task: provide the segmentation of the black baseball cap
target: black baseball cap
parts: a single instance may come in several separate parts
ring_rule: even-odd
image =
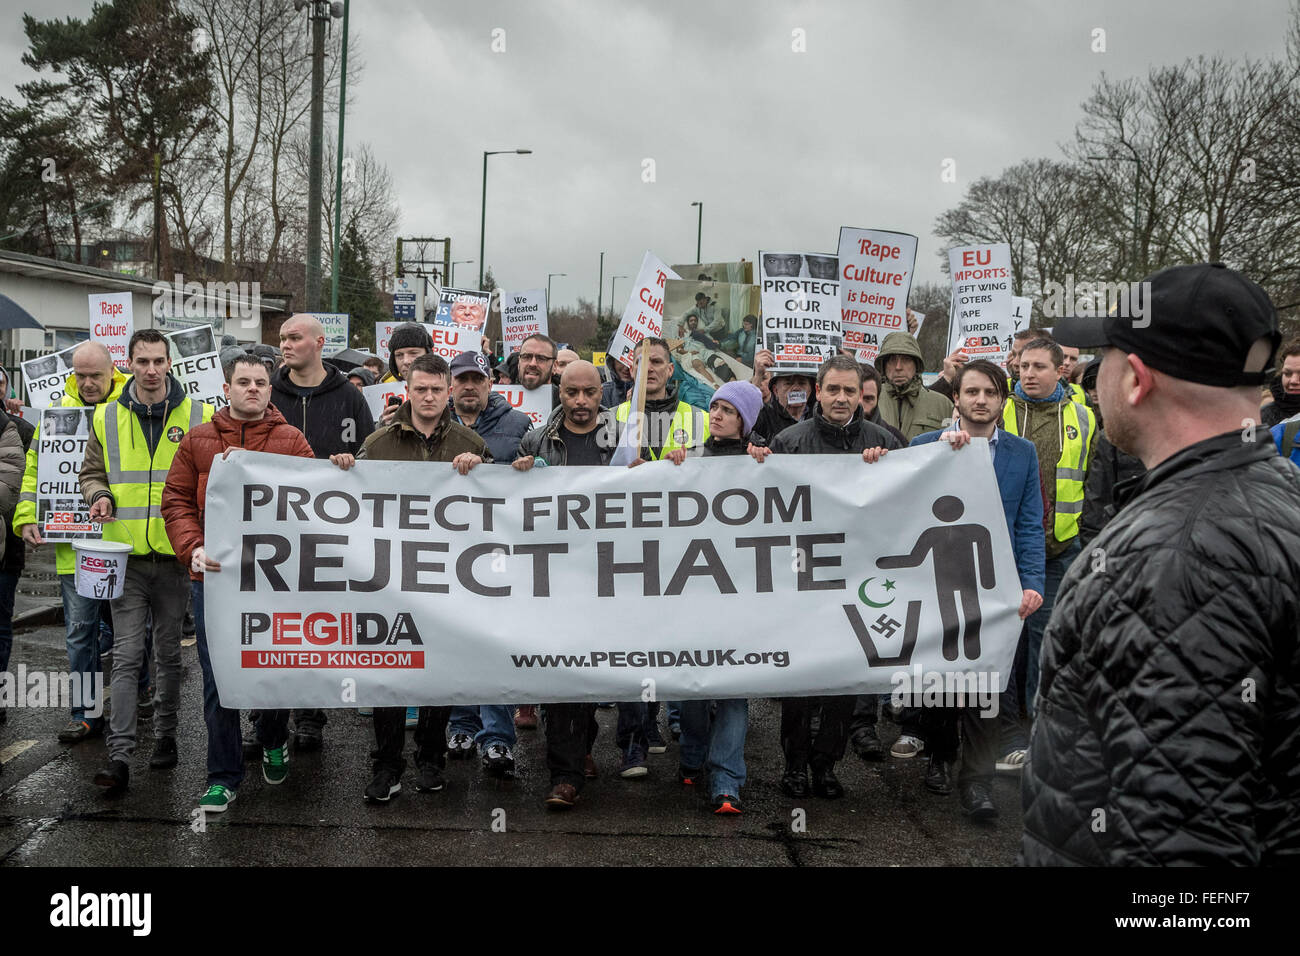
[[[1274,306],[1263,288],[1219,262],[1169,267],[1145,278],[1139,291],[1108,316],[1059,318],[1051,336],[1061,345],[1082,348],[1110,346],[1138,356],[1151,367],[1179,379],[1217,387],[1234,387],[1267,383],[1281,338]],[[1272,343],[1262,369],[1248,370],[1252,345],[1262,338]]]
[[[454,379],[467,372],[474,372],[490,379],[492,374],[484,357],[479,350],[468,350],[461,353],[454,358],[450,364],[450,376]]]

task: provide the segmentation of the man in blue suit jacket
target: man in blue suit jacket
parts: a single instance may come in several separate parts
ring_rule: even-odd
[[[949,429],[924,433],[911,440],[912,447],[944,439],[958,450],[976,436],[989,439],[994,469],[1023,592],[1019,615],[1023,621],[1041,605],[1045,583],[1045,536],[1038,462],[1034,443],[999,429],[1008,392],[1004,372],[991,362],[978,360],[967,363],[956,375],[953,387],[958,417]],[[1019,722],[1013,668],[999,702],[1000,721],[981,718],[976,708],[947,709],[929,708],[922,716],[930,762],[925,778],[926,788],[941,795],[951,792],[949,765],[957,754],[959,724],[964,743],[962,765],[958,780],[963,808],[974,820],[990,819],[997,815],[991,789],[1002,721]]]

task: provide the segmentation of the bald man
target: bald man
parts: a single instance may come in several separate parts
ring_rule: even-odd
[[[303,432],[316,457],[322,460],[338,454],[356,455],[376,425],[363,395],[339,369],[324,364],[321,357],[325,341],[324,328],[314,316],[298,312],[281,325],[279,340],[284,363],[271,377],[271,402],[289,423]],[[293,712],[295,750],[318,750],[322,742],[322,728],[327,716],[323,710]]]
[[[563,372],[559,388],[559,407],[553,412],[545,426],[525,434],[512,467],[524,472],[538,466],[607,465],[616,446],[617,426],[614,410],[601,408],[602,384],[596,366],[580,359],[571,362]],[[547,764],[552,787],[544,802],[550,810],[566,810],[575,805],[587,777],[595,775],[591,752],[596,738],[595,705],[590,703],[556,703],[546,705]],[[646,776],[647,714],[645,702],[619,702],[616,742],[623,754],[619,775],[630,780]]]
[[[72,744],[100,734],[103,727],[103,700],[94,698],[92,691],[96,675],[101,671],[99,625],[108,602],[81,596],[75,589],[75,564],[71,544],[60,542],[55,544],[56,566],[61,587],[69,670],[81,675],[81,694],[70,702],[70,722],[57,733],[59,742]],[[65,393],[59,404],[64,407],[86,407],[117,400],[127,380],[125,375],[114,366],[110,353],[102,343],[87,341],[73,352],[72,371],[65,383]],[[20,497],[13,518],[13,529],[33,548],[44,544],[37,507],[39,426],[28,447]],[[139,689],[143,698],[149,683],[148,669],[143,667]]]
[[[564,370],[569,364],[581,360],[579,354],[574,350],[565,348],[558,351],[554,365],[554,371],[558,374],[562,375]]]

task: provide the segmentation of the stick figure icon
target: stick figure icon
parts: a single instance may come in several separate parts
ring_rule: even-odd
[[[882,569],[918,567],[931,552],[936,582],[936,591],[943,628],[943,658],[951,662],[959,657],[958,636],[960,628],[956,603],[960,599],[965,626],[963,645],[967,659],[974,660],[980,657],[980,633],[981,615],[979,597],[980,589],[992,590],[996,582],[990,534],[984,526],[976,524],[953,524],[965,514],[963,502],[955,496],[941,496],[932,504],[932,514],[945,524],[923,530],[910,554],[879,557],[876,564]]]

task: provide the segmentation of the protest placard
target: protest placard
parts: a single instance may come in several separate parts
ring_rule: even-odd
[[[670,267],[685,281],[697,281],[753,285],[753,263],[745,259],[736,262],[674,265]]]
[[[483,465],[460,477],[450,464],[363,460],[345,473],[324,461],[302,460],[286,475],[282,457],[240,450],[212,463],[204,549],[224,569],[204,581],[211,660],[222,705],[230,708],[377,706],[511,702],[640,700],[648,679],[661,699],[689,699],[890,693],[900,673],[983,674],[994,693],[1004,687],[1022,625],[1017,615],[1022,593],[986,439],[955,452],[944,443],[897,451],[872,466],[853,456],[774,456],[761,466],[747,457],[652,462],[637,468],[551,467],[524,473]],[[689,620],[689,628],[610,628],[611,613],[621,620]],[[892,515],[888,536],[862,515]],[[343,678],[355,681],[355,698],[338,693]],[[771,623],[797,620],[798,634]],[[563,618],[564,627],[537,626]]]
[[[406,400],[406,388],[404,382],[386,382],[362,387],[361,391],[374,420],[378,423],[384,409],[390,404],[403,404]],[[392,398],[399,398],[399,402],[393,403]]]
[[[128,345],[134,330],[132,294],[128,292],[108,294],[92,294],[88,295],[90,338],[103,344],[107,347],[115,365],[125,370],[128,364]]]
[[[376,325],[376,354],[388,362],[390,355],[388,340],[392,332],[400,326],[408,324],[418,324],[430,335],[434,354],[438,354],[449,362],[462,352],[481,348],[481,334],[429,323],[379,322]]]
[[[1015,331],[1012,319],[1010,246],[1006,242],[955,248],[948,251],[953,290],[950,317],[948,353],[960,348],[972,359],[983,358],[1004,364]]]
[[[758,343],[760,303],[758,286],[752,285],[668,279],[664,289],[663,337],[668,343],[672,356],[685,372],[713,390],[732,380],[748,381],[752,376],[754,355]]]
[[[533,334],[548,335],[546,289],[535,289],[516,293],[500,292],[504,355],[508,356],[520,348],[524,339]]]
[[[408,322],[422,322],[424,317],[424,291],[425,281],[423,276],[415,275],[395,276],[393,299],[393,316],[397,323]]]
[[[325,344],[322,351],[322,356],[327,358],[336,355],[349,347],[349,335],[350,315],[346,313],[311,313],[321,324],[324,330],[325,338]]]
[[[527,389],[520,385],[512,385],[498,384],[491,387],[492,391],[503,396],[513,408],[527,414],[536,428],[547,421],[553,409],[553,386],[549,384],[541,385],[534,389]]]
[[[444,288],[440,291],[438,307],[433,319],[434,352],[450,360],[462,352],[481,349],[482,334],[486,324],[491,293],[482,291]]]
[[[35,409],[40,410],[58,405],[64,396],[66,381],[72,373],[73,354],[80,343],[63,350],[25,361],[21,365],[24,382],[28,398],[28,405]]]
[[[644,337],[661,337],[664,311],[664,287],[667,279],[680,279],[679,275],[651,252],[646,251],[619,325],[606,350],[627,367],[634,366],[634,350]]]
[[[205,324],[190,329],[164,333],[171,343],[172,372],[191,399],[208,403],[219,409],[228,405],[224,395],[225,380],[212,328]]]
[[[64,541],[101,537],[101,525],[90,521],[89,510],[81,494],[78,478],[90,432],[90,419],[94,407],[45,408],[40,414],[40,425],[37,449],[37,487],[36,491],[37,523],[40,535],[47,541]]]
[[[838,259],[841,281],[841,318],[844,347],[855,350],[858,362],[873,364],[884,336],[893,331],[907,331],[906,305],[914,270],[917,242],[917,236],[892,231],[841,227]]]
[[[762,347],[771,351],[775,360],[772,371],[815,376],[824,360],[838,353],[842,343],[837,256],[830,255],[778,252],[759,252],[763,340]]]

